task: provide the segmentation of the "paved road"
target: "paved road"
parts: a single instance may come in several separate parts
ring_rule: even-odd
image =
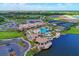
[[[25,47],[25,51],[24,56],[26,56],[27,52],[31,49],[31,45],[30,42],[29,42],[26,40],[22,39],[26,45]]]

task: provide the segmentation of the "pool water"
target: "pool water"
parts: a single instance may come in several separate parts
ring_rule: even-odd
[[[55,39],[52,41],[52,45],[49,49],[45,50],[42,51],[34,55],[39,56],[79,56],[79,35],[77,34],[68,34],[60,36],[60,38]]]
[[[40,29],[40,33],[43,33],[44,34],[49,32],[49,29],[44,27],[41,27]]]

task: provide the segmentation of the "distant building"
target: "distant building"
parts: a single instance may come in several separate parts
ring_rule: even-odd
[[[22,24],[19,25],[18,29],[22,31],[24,29],[32,28],[35,27],[42,26],[46,24],[45,22],[36,22],[32,23]]]
[[[32,35],[28,34],[30,35],[27,34],[28,41],[29,40],[33,40],[37,38],[38,36],[38,34],[30,34]]]
[[[55,32],[55,37],[58,38],[59,38],[61,34],[59,33],[61,32]]]
[[[79,22],[79,20],[76,18],[72,17],[68,15],[61,15],[63,16],[59,16],[59,18],[65,21],[66,21],[70,22],[75,23]]]
[[[54,29],[57,31],[61,31],[65,30],[65,27],[61,26],[57,26],[57,29]]]
[[[38,33],[39,35],[40,29],[38,28],[33,30],[34,33]]]

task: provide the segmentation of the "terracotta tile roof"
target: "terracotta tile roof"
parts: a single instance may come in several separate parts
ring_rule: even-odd
[[[48,40],[48,39],[40,37],[38,37],[37,39],[36,37],[36,42],[43,43],[47,42]]]

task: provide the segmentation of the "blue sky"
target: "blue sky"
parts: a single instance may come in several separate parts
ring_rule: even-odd
[[[35,10],[33,11],[38,10],[72,10],[70,11],[74,10],[77,10],[78,12],[79,8],[79,3],[11,3],[13,4],[9,3],[0,3],[0,10],[27,10],[25,11],[30,10]]]

